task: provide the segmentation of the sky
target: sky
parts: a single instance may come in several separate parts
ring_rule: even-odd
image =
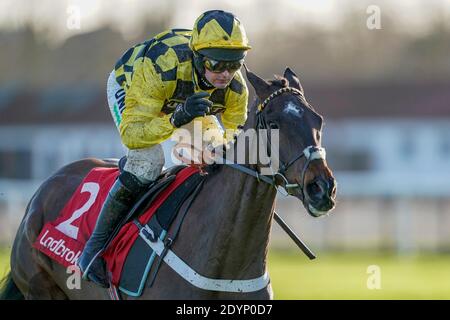
[[[153,16],[158,17],[158,12],[175,8],[174,19],[170,22],[174,27],[191,28],[194,21],[201,12],[211,9],[223,9],[235,13],[249,30],[260,30],[266,21],[271,21],[279,26],[288,28],[294,23],[298,22],[314,24],[323,28],[338,28],[343,15],[352,7],[364,15],[369,16],[365,11],[370,4],[379,5],[381,12],[381,19],[384,12],[388,12],[394,15],[398,23],[403,29],[412,32],[420,32],[426,29],[431,15],[437,10],[443,14],[450,25],[450,0],[341,0],[243,0],[239,1],[221,0],[197,0],[193,1],[181,0],[65,0],[0,0],[0,30],[4,29],[14,30],[30,25],[51,42],[60,42],[75,34],[92,31],[106,25],[118,30],[126,37],[133,35],[142,25],[143,20]]]

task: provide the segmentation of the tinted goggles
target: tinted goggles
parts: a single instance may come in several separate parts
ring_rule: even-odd
[[[207,57],[203,57],[203,63],[206,69],[207,69],[212,72],[216,73],[220,73],[225,71],[226,70],[230,72],[233,72],[241,68],[244,62],[244,59],[239,60],[235,61],[219,61],[211,59]]]

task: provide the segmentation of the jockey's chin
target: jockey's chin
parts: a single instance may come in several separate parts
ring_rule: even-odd
[[[209,83],[210,83],[215,87],[219,89],[225,89],[229,84],[233,78],[236,72],[236,71],[231,72],[227,70],[223,71],[224,72],[218,73],[212,72],[206,69],[205,72],[205,76]]]

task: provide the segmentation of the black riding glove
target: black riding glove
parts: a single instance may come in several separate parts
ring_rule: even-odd
[[[179,127],[190,122],[197,117],[204,116],[210,112],[210,107],[214,104],[205,98],[209,96],[209,93],[205,92],[198,92],[187,98],[184,104],[180,104],[177,106],[170,119],[170,121],[174,127]]]

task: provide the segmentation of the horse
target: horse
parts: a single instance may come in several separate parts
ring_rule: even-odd
[[[267,257],[277,189],[284,188],[301,203],[309,214],[315,217],[329,214],[336,202],[336,182],[324,156],[319,156],[324,150],[321,146],[323,118],[306,100],[303,88],[298,77],[290,68],[286,68],[283,75],[270,80],[264,80],[246,68],[247,78],[255,90],[256,95],[248,109],[247,120],[241,131],[256,129],[279,130],[279,157],[280,169],[271,176],[258,174],[261,164],[248,162],[238,166],[224,164],[208,175],[201,190],[190,206],[172,250],[194,270],[203,276],[215,279],[232,279],[238,282],[250,279],[264,279],[264,285],[256,290],[235,292],[206,289],[195,286],[176,274],[167,264],[162,263],[157,276],[151,286],[146,282],[142,295],[137,298],[123,294],[121,299],[273,299],[273,293],[267,273]],[[56,263],[32,246],[45,223],[56,219],[59,213],[88,172],[95,167],[113,167],[118,165],[115,161],[87,158],[66,165],[42,183],[30,201],[16,235],[11,254],[11,271],[4,280],[4,287],[0,297],[4,299],[110,299],[108,290],[95,285],[84,280],[80,289],[68,289],[66,284],[68,276],[66,268]]]

